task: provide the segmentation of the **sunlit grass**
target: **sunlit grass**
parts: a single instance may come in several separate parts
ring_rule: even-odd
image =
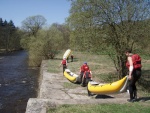
[[[142,105],[139,103],[129,103],[127,104],[94,104],[90,105],[92,104],[84,105],[63,105],[55,109],[53,108],[54,109],[49,109],[47,113],[149,113],[150,109],[150,103],[142,104]]]
[[[48,71],[52,73],[59,73],[60,71],[60,67],[59,67],[61,60],[57,59],[52,59],[48,60]]]

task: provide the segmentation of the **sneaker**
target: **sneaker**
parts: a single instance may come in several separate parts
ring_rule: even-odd
[[[128,102],[135,102],[137,100],[135,99],[127,99]]]

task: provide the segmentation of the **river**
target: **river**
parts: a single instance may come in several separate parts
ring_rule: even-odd
[[[19,52],[15,52],[3,55],[1,53],[0,58],[0,113],[25,113],[27,102],[29,98],[36,98],[37,96],[38,84],[39,72],[39,68],[35,67],[29,67],[28,64],[28,55],[26,51],[17,51]]]

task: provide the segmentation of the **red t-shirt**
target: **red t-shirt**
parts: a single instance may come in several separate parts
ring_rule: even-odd
[[[62,60],[62,64],[65,65],[66,65],[66,60]]]
[[[84,71],[82,72],[87,71],[89,70],[89,66],[87,64],[83,64],[80,69],[80,71]]]

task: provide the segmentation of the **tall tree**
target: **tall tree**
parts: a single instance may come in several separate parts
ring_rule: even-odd
[[[52,26],[56,28],[61,32],[63,37],[62,44],[62,48],[65,49],[69,48],[70,46],[70,30],[68,25],[66,24],[61,24],[53,23],[51,27],[52,27]]]
[[[46,24],[46,20],[43,16],[39,15],[35,15],[37,16],[31,16],[27,18],[23,21],[22,22],[22,29],[34,36],[36,36],[36,34],[43,26],[44,25]]]
[[[72,4],[71,3],[72,6],[70,12],[70,17],[68,18],[68,22],[72,29],[73,33],[72,39],[74,43],[78,43],[80,48],[89,48],[86,50],[90,50],[99,51],[100,45],[103,45],[103,49],[107,49],[108,51],[109,56],[111,57],[114,62],[116,69],[118,72],[118,77],[120,78],[124,76],[125,76],[126,72],[125,67],[125,57],[124,52],[125,48],[129,48],[132,49],[136,47],[137,47],[138,42],[141,42],[145,36],[143,35],[144,27],[147,26],[147,22],[142,22],[150,18],[150,10],[149,0],[96,0],[70,0]],[[141,32],[143,36],[141,39]],[[115,53],[115,58],[114,56]]]

